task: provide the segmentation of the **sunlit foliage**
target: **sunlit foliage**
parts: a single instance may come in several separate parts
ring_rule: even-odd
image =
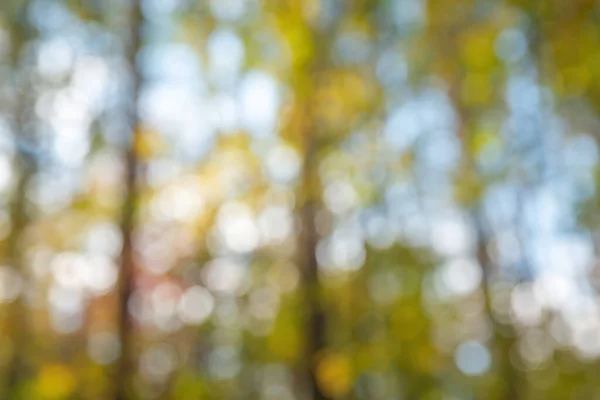
[[[3,0],[0,5],[0,378],[0,398],[14,400],[262,399],[267,400],[500,399],[504,400],[589,399],[599,398],[600,314],[598,135],[600,104],[600,6],[595,0],[105,0]]]

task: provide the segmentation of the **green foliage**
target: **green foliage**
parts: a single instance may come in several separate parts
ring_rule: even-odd
[[[600,106],[600,9],[596,0],[511,1],[465,0],[220,0],[190,1],[4,0],[0,6],[0,90],[0,311],[0,398],[36,400],[245,399],[283,400],[486,399],[493,400],[596,399],[600,394],[596,379],[600,354],[598,306],[599,152],[597,144]]]

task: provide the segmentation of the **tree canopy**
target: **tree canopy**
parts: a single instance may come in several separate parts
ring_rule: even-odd
[[[260,399],[265,400],[551,400],[600,398],[600,245],[599,141],[600,117],[600,3],[594,0],[30,0],[2,0],[0,12],[0,398],[14,400]]]

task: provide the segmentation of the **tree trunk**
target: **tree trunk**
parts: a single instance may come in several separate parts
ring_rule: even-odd
[[[493,328],[493,355],[499,374],[505,385],[505,389],[498,398],[506,400],[517,400],[521,398],[519,388],[519,372],[512,363],[510,356],[515,341],[514,336],[514,331],[511,325],[503,323],[497,318],[492,307],[493,295],[490,289],[492,274],[493,262],[488,251],[488,243],[485,230],[485,219],[483,207],[483,193],[477,193],[470,208],[471,223],[476,229],[476,257],[483,276],[482,287],[484,298],[484,308]],[[466,176],[476,174],[477,167],[468,144],[468,130],[467,125],[471,117],[461,103],[459,92],[460,84],[460,78],[455,76],[450,85],[449,95],[457,114],[457,136],[461,143],[463,155],[463,167],[466,171]]]
[[[311,400],[324,400],[328,398],[320,390],[316,374],[316,364],[320,353],[325,346],[325,314],[322,306],[316,249],[318,241],[318,236],[315,225],[316,209],[316,201],[307,200],[301,211],[302,227],[302,245],[300,249],[302,253],[302,276],[306,314],[306,338],[303,363],[308,375],[308,392]],[[304,189],[309,189],[307,184],[303,184]]]
[[[27,189],[36,169],[36,155],[30,153],[33,149],[32,143],[25,143],[28,139],[33,142],[34,138],[27,134],[24,128],[31,115],[28,105],[32,103],[30,98],[32,91],[28,76],[20,76],[25,71],[21,69],[22,51],[32,35],[32,30],[27,21],[26,16],[29,0],[20,6],[14,26],[16,41],[11,53],[13,72],[13,76],[17,78],[16,87],[18,94],[14,110],[15,122],[14,142],[17,150],[14,162],[17,173],[17,183],[9,207],[11,223],[11,230],[6,242],[6,262],[21,279],[21,291],[9,308],[8,319],[9,336],[12,347],[12,355],[7,364],[6,379],[6,387],[9,397],[17,396],[21,383],[27,372],[25,349],[27,349],[30,335],[27,309],[23,297],[23,291],[27,289],[29,280],[23,264],[23,255],[20,247],[24,232],[29,222],[29,217],[27,211]]]
[[[484,308],[492,325],[494,333],[492,337],[494,342],[494,357],[504,384],[504,390],[500,398],[506,400],[517,400],[521,398],[519,388],[521,385],[519,381],[519,372],[512,363],[511,356],[515,342],[515,333],[513,327],[499,321],[494,314],[492,305],[493,295],[490,289],[490,283],[492,279],[492,262],[487,249],[487,241],[483,227],[484,219],[481,210],[472,212],[473,222],[477,229],[477,259],[483,273],[482,288],[484,295]]]
[[[124,156],[126,163],[126,187],[125,198],[122,210],[121,231],[123,240],[122,251],[120,257],[120,267],[118,283],[118,309],[117,326],[121,347],[121,353],[116,366],[114,400],[126,400],[132,398],[129,394],[129,381],[135,367],[132,335],[133,331],[132,321],[129,314],[128,305],[133,290],[134,256],[134,248],[132,239],[138,200],[138,177],[139,161],[137,157],[135,146],[138,140],[139,128],[137,105],[141,83],[141,77],[136,65],[136,57],[141,45],[141,27],[143,19],[139,0],[131,0],[129,30],[130,34],[126,57],[131,77],[131,88],[127,117],[129,125],[128,140]]]

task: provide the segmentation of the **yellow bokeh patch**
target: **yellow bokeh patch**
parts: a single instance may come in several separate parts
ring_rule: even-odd
[[[72,372],[67,366],[59,364],[50,364],[42,367],[37,378],[36,385],[37,394],[44,399],[63,399],[71,395],[75,388],[76,384],[76,380]]]
[[[351,390],[353,381],[353,370],[351,360],[346,356],[342,354],[327,354],[319,358],[316,369],[316,373],[318,384],[322,391],[327,395],[336,398],[343,396]]]

